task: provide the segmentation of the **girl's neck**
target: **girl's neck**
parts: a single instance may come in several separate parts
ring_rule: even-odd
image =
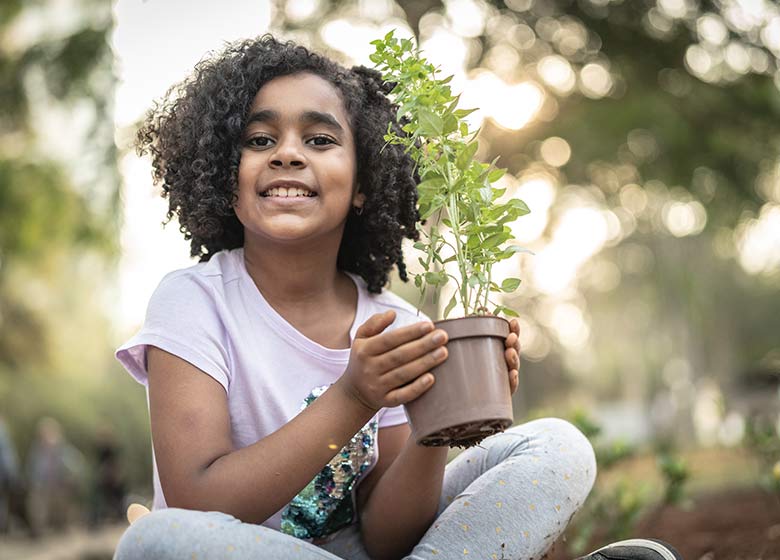
[[[322,247],[303,249],[297,248],[273,247],[266,244],[260,247],[257,243],[244,242],[244,257],[246,270],[266,300],[281,306],[293,306],[308,303],[314,305],[337,298],[344,293],[345,279],[349,285],[352,281],[336,268],[338,246],[333,250],[327,250]]]

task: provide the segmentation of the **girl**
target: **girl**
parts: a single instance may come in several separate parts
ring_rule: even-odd
[[[165,275],[150,301],[142,331],[117,350],[117,358],[148,391],[154,458],[155,511],[132,524],[117,547],[116,558],[304,558],[538,558],[548,550],[589,493],[596,473],[593,449],[577,428],[559,419],[536,420],[489,438],[446,465],[447,449],[416,446],[402,407],[436,383],[429,370],[446,359],[446,334],[399,297],[383,289],[393,265],[407,282],[401,247],[402,238],[415,239],[417,172],[401,146],[384,145],[383,137],[398,108],[385,97],[394,85],[383,82],[378,72],[361,66],[348,69],[299,45],[265,36],[228,47],[222,54],[202,63],[150,113],[138,136],[140,153],[151,153],[155,178],[170,201],[168,219],[175,215],[200,264]],[[513,320],[505,351],[512,392],[518,384],[518,322]]]

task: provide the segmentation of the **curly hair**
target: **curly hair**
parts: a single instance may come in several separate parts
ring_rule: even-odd
[[[189,77],[172,87],[150,110],[137,134],[136,143],[138,155],[151,154],[154,182],[162,186],[162,196],[169,200],[166,224],[176,215],[185,238],[190,241],[191,255],[203,262],[220,250],[241,247],[244,242],[243,226],[233,210],[238,188],[237,176],[241,152],[241,138],[252,102],[260,88],[274,78],[304,72],[316,74],[331,83],[340,94],[355,141],[358,185],[365,198],[362,214],[349,213],[337,258],[337,268],[362,276],[371,292],[379,293],[387,282],[390,269],[396,264],[402,281],[408,281],[402,250],[403,238],[418,240],[417,185],[420,181],[414,162],[400,145],[383,143],[389,122],[398,136],[405,136],[401,127],[409,121],[396,119],[398,107],[386,97],[396,84],[384,81],[378,71],[362,66],[345,67],[292,41],[281,42],[267,33],[261,37],[229,44],[222,52],[197,64]]]

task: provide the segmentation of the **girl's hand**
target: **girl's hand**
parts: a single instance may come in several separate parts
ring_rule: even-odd
[[[505,356],[509,370],[510,394],[514,394],[518,388],[519,380],[520,353],[519,332],[519,322],[515,319],[510,320],[510,333],[505,341],[506,350]]]
[[[505,358],[507,362],[510,386],[510,394],[514,394],[518,388],[519,382],[519,371],[520,361],[519,356],[521,348],[519,342],[519,323],[516,319],[512,319],[509,324],[510,328],[510,333],[505,340]],[[486,315],[494,315],[488,311]]]
[[[393,407],[414,400],[430,388],[434,381],[431,369],[445,361],[447,356],[446,344],[448,335],[441,329],[435,329],[431,322],[422,322],[395,329],[386,333],[382,332],[396,319],[394,310],[372,316],[358,328],[352,345],[348,367],[337,382],[347,394],[374,412],[384,407]]]

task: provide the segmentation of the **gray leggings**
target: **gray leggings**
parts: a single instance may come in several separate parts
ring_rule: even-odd
[[[408,556],[406,560],[467,558],[492,559],[523,559],[540,558],[563,531],[571,518],[584,502],[595,480],[596,468],[593,450],[589,442],[577,428],[562,419],[549,418],[531,421],[485,439],[480,446],[467,449],[446,465],[442,494],[436,520]],[[197,560],[229,558],[235,560],[293,559],[308,560],[369,560],[361,539],[358,526],[352,525],[340,531],[332,541],[318,546],[263,526],[243,522],[221,512],[203,512],[171,508],[152,512],[135,522],[124,534],[114,555],[115,560],[154,558],[158,560],[178,559]]]

